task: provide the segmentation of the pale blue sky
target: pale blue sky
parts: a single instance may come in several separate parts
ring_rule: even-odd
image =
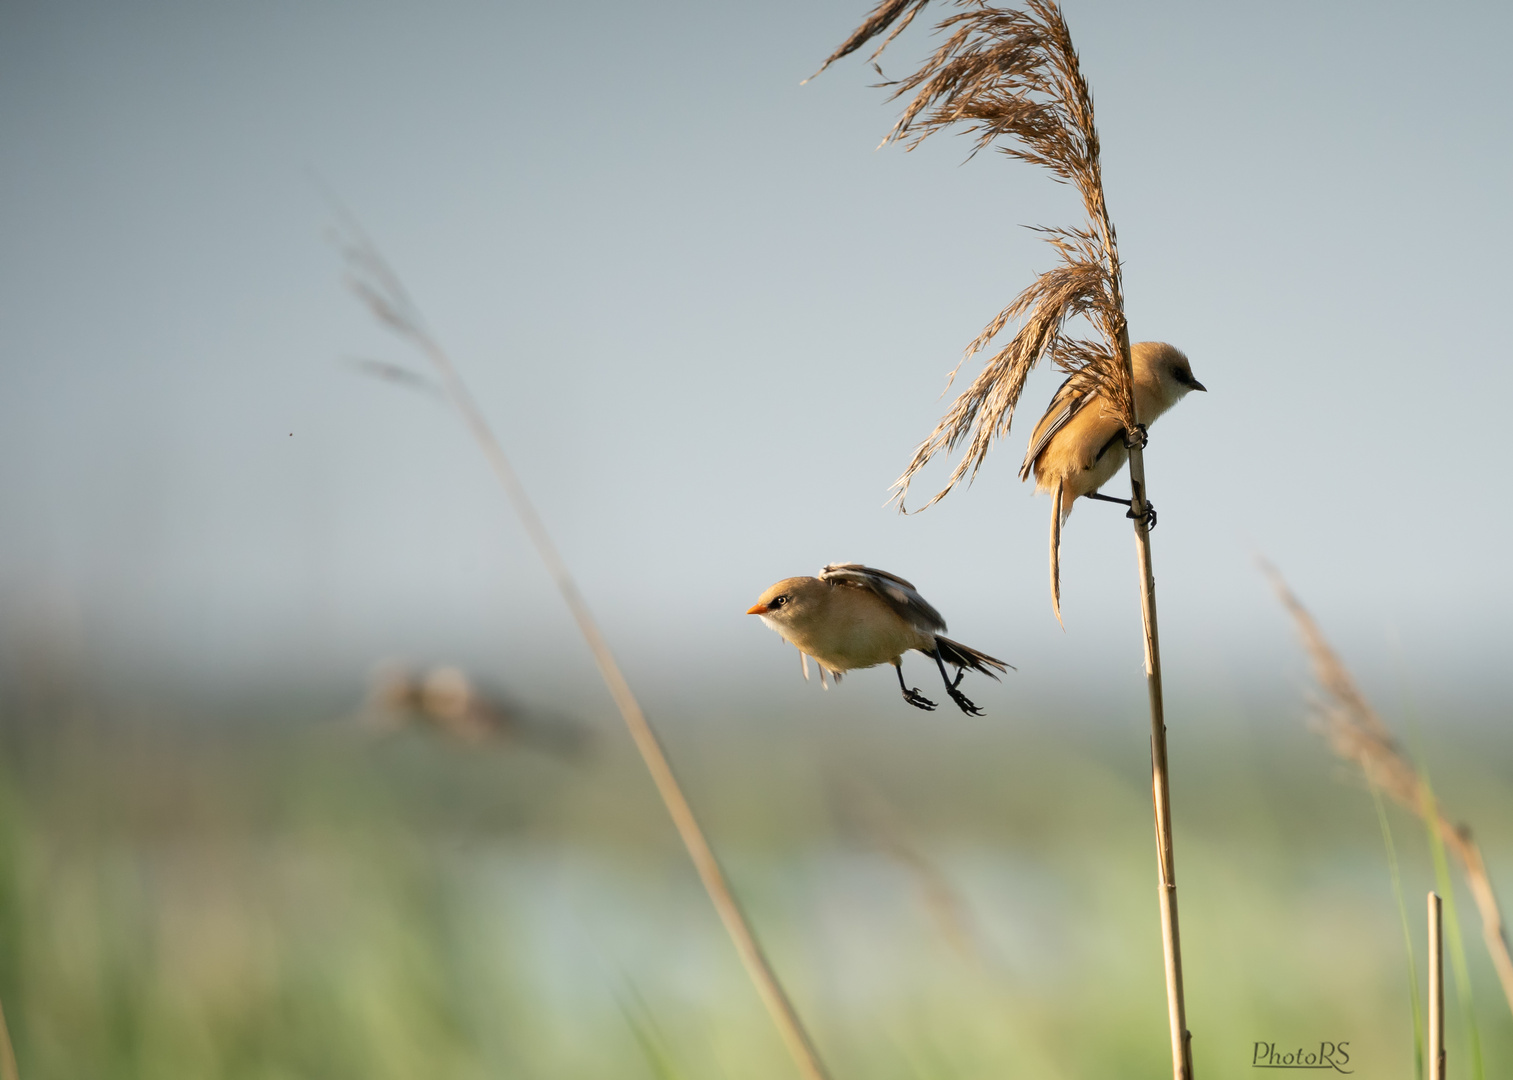
[[[1139,673],[1131,531],[1114,508],[1088,505],[1071,518],[1064,555],[1066,634],[1051,619],[1046,578],[1047,504],[1014,478],[1025,440],[1057,377],[1033,380],[1020,421],[974,485],[912,519],[884,507],[888,487],[946,405],[938,396],[964,344],[1049,258],[1023,224],[1071,222],[1072,196],[1035,171],[943,138],[914,153],[874,148],[897,112],[856,57],[799,86],[866,11],[863,2],[518,5],[468,2],[225,5],[143,2],[0,4],[0,602],[10,638],[60,625],[100,664],[267,679],[353,670],[382,654],[466,658],[520,687],[592,678],[567,618],[476,452],[440,405],[352,374],[343,356],[409,360],[344,293],[315,174],[342,195],[384,247],[481,400],[610,632],[641,679],[684,669],[745,686],[797,678],[791,651],[742,611],[770,581],[836,560],[863,560],[912,578],[963,640],[1020,664],[1012,694],[1046,692],[1076,676],[1076,661]],[[1513,389],[1504,329],[1513,235],[1508,199],[1513,12],[1505,5],[1141,4],[1069,0],[1066,11],[1096,95],[1110,204],[1121,237],[1133,334],[1178,343],[1208,388],[1157,425],[1149,455],[1166,654],[1175,671],[1283,678],[1291,640],[1250,558],[1269,554],[1360,664],[1386,663],[1395,631],[1427,682],[1474,672],[1505,691],[1513,596],[1504,420]],[[929,41],[923,19],[885,57],[897,76]]]

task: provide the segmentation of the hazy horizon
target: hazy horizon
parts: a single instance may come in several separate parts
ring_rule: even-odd
[[[483,404],[615,643],[646,679],[693,668],[743,686],[796,678],[791,650],[741,612],[768,582],[836,560],[863,560],[912,578],[963,640],[1013,660],[1030,698],[1098,669],[1138,677],[1137,611],[1130,527],[1113,507],[1079,506],[1065,536],[1065,633],[1049,614],[1045,552],[1048,505],[1013,476],[1056,374],[1038,371],[1017,422],[973,486],[910,518],[885,505],[889,485],[947,405],[940,392],[966,341],[1050,259],[1026,225],[1074,221],[1072,195],[1032,169],[943,138],[915,153],[875,146],[898,112],[858,57],[801,86],[867,5],[530,9],[476,4],[221,8],[165,3],[0,8],[0,131],[11,149],[0,169],[0,343],[8,389],[0,400],[0,627],[9,643],[59,634],[103,666],[240,682],[362,670],[379,656],[466,657],[541,697],[560,679],[594,679],[567,617],[477,453],[444,407],[355,373],[350,357],[414,362],[343,290],[322,183],[351,205],[399,270]],[[1493,5],[1336,11],[1296,5],[1257,12],[1073,2],[1066,11],[1094,92],[1135,337],[1173,340],[1208,387],[1155,426],[1148,462],[1161,524],[1154,537],[1169,685],[1220,666],[1244,680],[1301,671],[1289,628],[1252,561],[1273,558],[1354,664],[1446,689],[1472,676],[1505,698],[1510,514],[1495,475],[1510,376],[1493,316],[1507,285],[1510,72],[1497,53],[1513,15]],[[922,21],[883,57],[892,78],[930,43]]]

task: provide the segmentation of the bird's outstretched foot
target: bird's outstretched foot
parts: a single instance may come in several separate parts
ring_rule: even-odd
[[[1157,514],[1156,509],[1152,503],[1147,502],[1145,505],[1145,515],[1147,531],[1154,530],[1157,524]],[[1136,519],[1138,516],[1132,508],[1124,515],[1130,519]]]
[[[904,690],[904,700],[911,705],[926,711],[934,711],[937,707],[936,703],[923,696],[917,688],[909,688]],[[953,700],[955,695],[953,692]]]
[[[974,716],[981,716],[985,713],[969,699],[954,684],[947,687],[951,698],[964,713]],[[960,676],[957,681],[959,684]]]

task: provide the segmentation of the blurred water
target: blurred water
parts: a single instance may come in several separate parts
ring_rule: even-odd
[[[344,719],[221,725],[202,711],[127,714],[105,701],[79,702],[50,714],[9,706],[0,771],[0,986],[27,1075],[148,1076],[659,1075],[649,1045],[686,1075],[771,1076],[788,1068],[756,998],[625,738],[607,726],[582,758],[515,745],[459,745],[423,731],[376,734]],[[1137,729],[1101,723],[1002,723],[833,712],[825,720],[750,713],[746,722],[665,720],[663,734],[735,886],[793,994],[841,1076],[1100,1075],[1111,1069],[1160,1076],[1166,1047],[1146,762]],[[1178,858],[1191,1019],[1203,1074],[1246,1076],[1254,1040],[1350,1040],[1362,1075],[1409,1075],[1412,1045],[1401,933],[1371,802],[1292,716],[1237,717],[1231,703],[1209,710],[1220,722],[1174,746]],[[1511,793],[1489,761],[1503,760],[1506,736],[1473,729],[1458,742],[1441,730],[1432,744],[1441,798],[1475,824],[1497,881],[1508,891],[1513,861]],[[1462,893],[1481,1030],[1492,1074],[1513,1058],[1513,1031]],[[1422,829],[1393,812],[1411,914],[1431,882]]]

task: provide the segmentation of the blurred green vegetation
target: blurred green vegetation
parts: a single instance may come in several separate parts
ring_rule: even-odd
[[[793,1073],[622,732],[607,722],[575,757],[510,741],[470,746],[425,731],[373,732],[351,718],[304,720],[285,705],[255,722],[63,696],[6,705],[0,766],[0,989],[25,1078],[172,1078],[783,1077]],[[735,883],[837,1078],[1169,1076],[1145,736],[1138,711],[1083,722],[961,718],[896,711],[869,717],[835,693],[801,717],[730,708],[712,719],[671,716],[662,725],[674,759]],[[1196,1067],[1203,1078],[1250,1076],[1254,1043],[1347,1043],[1355,1076],[1411,1078],[1414,1044],[1401,932],[1372,798],[1304,727],[1299,711],[1250,711],[1233,704],[1172,710],[1178,879]],[[1513,734],[1452,723],[1424,727],[1440,799],[1475,826],[1505,898],[1513,893],[1513,795],[1505,781]],[[1467,932],[1488,1076],[1513,1069],[1513,1025],[1479,940]],[[1406,893],[1422,897],[1434,874],[1421,830],[1392,808]],[[1451,1076],[1465,1076],[1464,1039],[1452,1009]]]

